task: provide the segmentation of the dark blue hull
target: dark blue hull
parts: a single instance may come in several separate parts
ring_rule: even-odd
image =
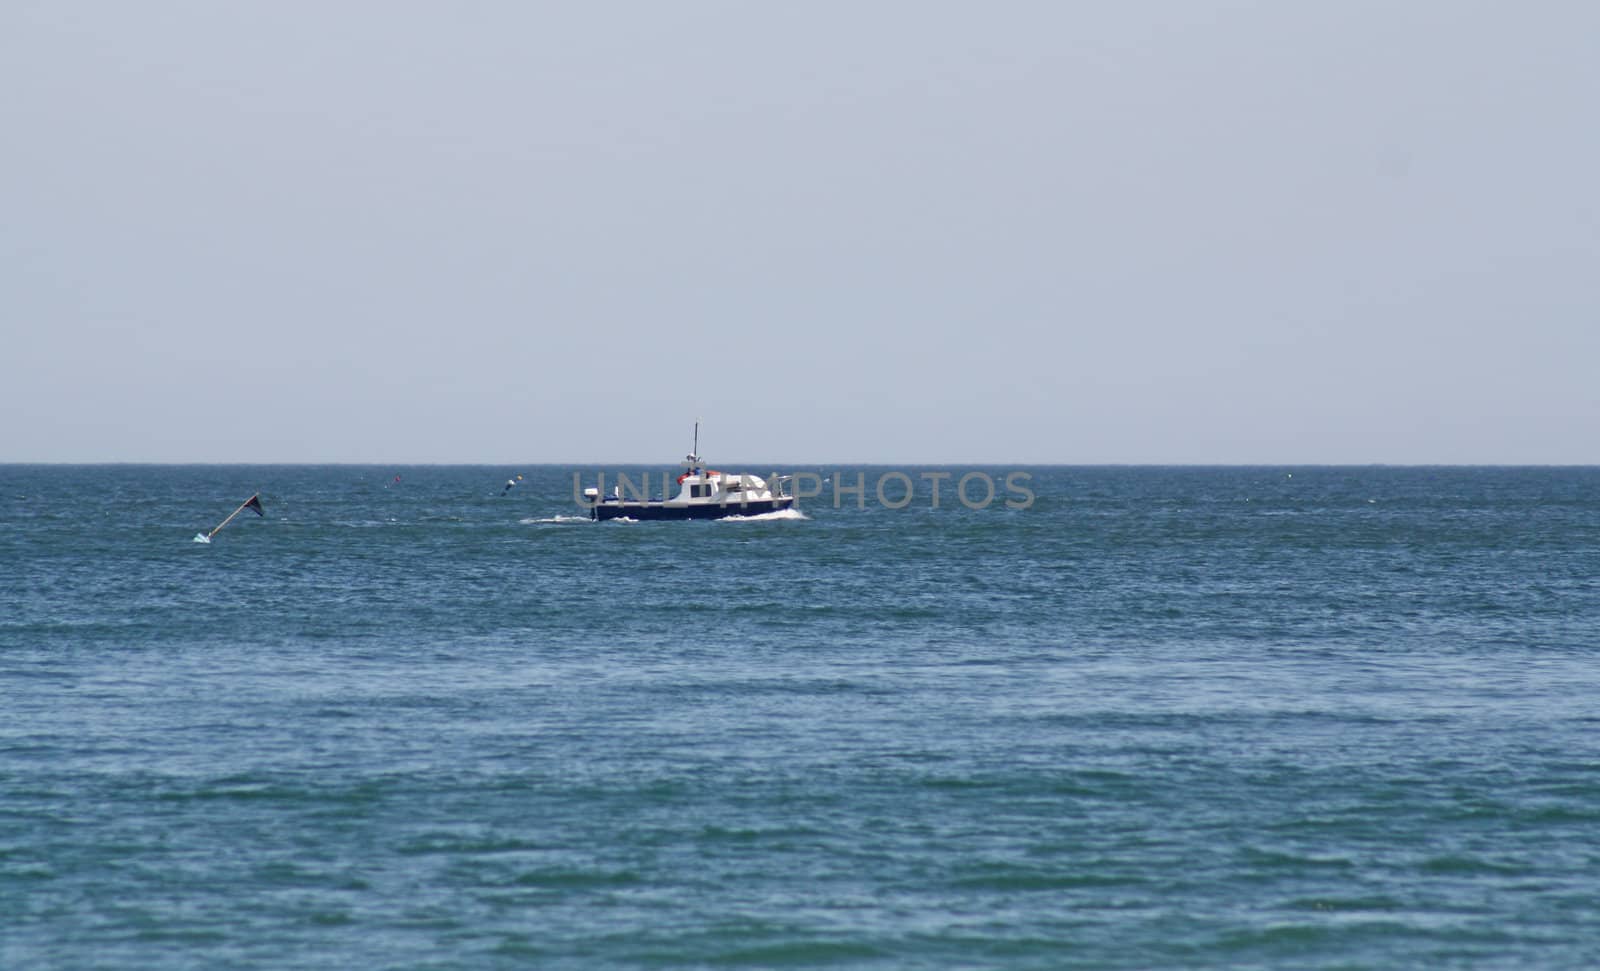
[[[642,521],[719,519],[734,516],[753,516],[792,508],[795,501],[794,496],[781,498],[743,502],[733,501],[726,503],[672,504],[653,502],[607,500],[590,507],[591,519],[599,521],[622,518]]]

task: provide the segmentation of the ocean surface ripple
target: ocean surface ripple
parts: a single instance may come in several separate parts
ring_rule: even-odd
[[[572,502],[569,467],[0,466],[0,966],[7,969],[789,967],[942,968],[1600,967],[1600,470],[1587,468],[1031,468],[1032,507],[970,509],[922,490],[901,510],[853,496],[808,499],[802,517],[732,522],[589,524]],[[208,545],[191,542],[258,489],[267,515],[236,519]]]

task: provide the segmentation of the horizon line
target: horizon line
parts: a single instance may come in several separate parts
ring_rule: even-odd
[[[1386,461],[1082,461],[1078,462],[997,460],[915,461],[890,462],[832,461],[775,462],[737,459],[725,464],[757,467],[916,468],[1013,466],[1023,468],[1537,468],[1600,468],[1600,461],[1581,462],[1429,461],[1404,462]],[[72,460],[0,460],[0,468],[19,466],[106,466],[249,467],[296,466],[371,467],[381,468],[402,467],[443,468],[447,467],[552,468],[619,466],[681,467],[684,463],[628,460],[583,460],[526,462],[506,461],[337,461],[317,460],[189,461],[127,459],[111,460]]]

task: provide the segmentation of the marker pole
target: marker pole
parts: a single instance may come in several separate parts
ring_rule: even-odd
[[[208,540],[212,537],[236,517],[240,513],[253,501],[260,497],[258,492],[244,502],[207,535]]]

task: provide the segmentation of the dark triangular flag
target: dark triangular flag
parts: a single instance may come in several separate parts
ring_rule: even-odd
[[[259,516],[264,516],[264,512],[259,497],[258,493],[245,503],[245,507],[253,509]]]

